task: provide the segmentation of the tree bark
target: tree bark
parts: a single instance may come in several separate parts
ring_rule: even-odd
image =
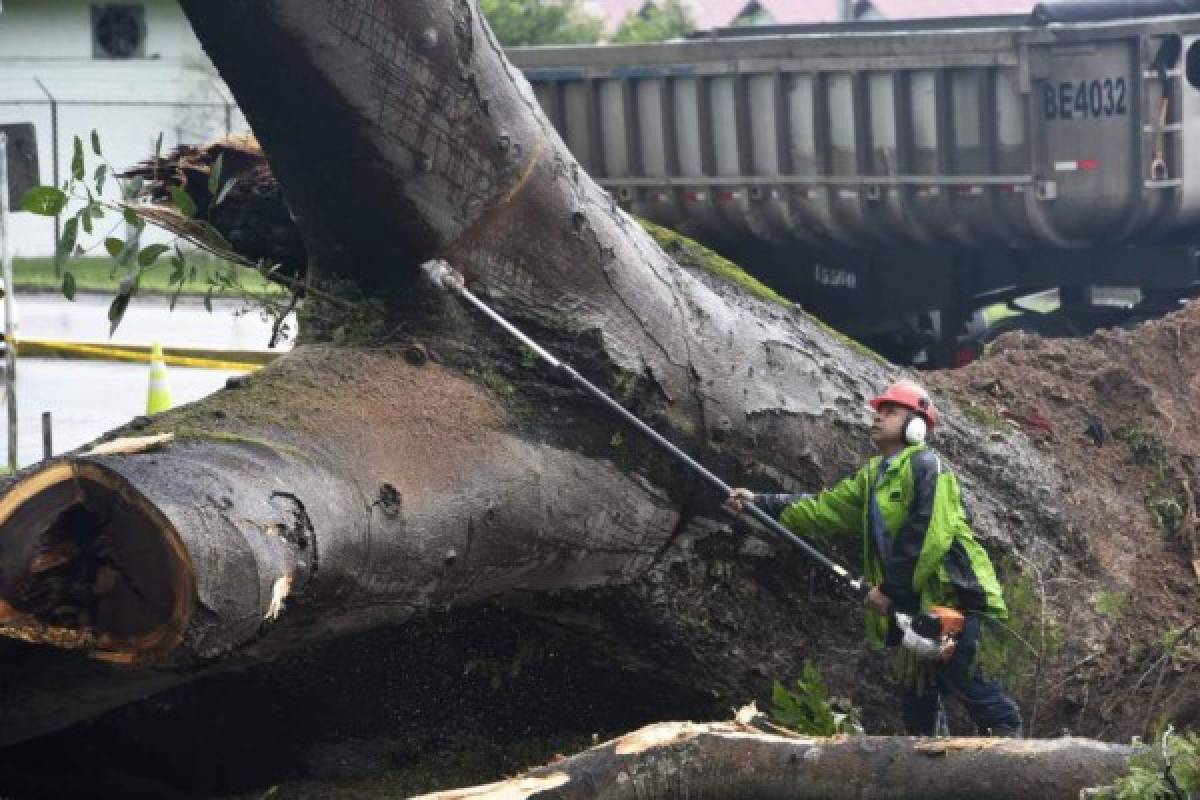
[[[312,257],[351,296],[373,298],[339,335],[371,346],[309,345],[235,387],[124,433],[174,433],[177,439],[152,452],[122,455],[73,454],[25,472],[0,500],[0,633],[30,642],[7,657],[0,745],[36,735],[209,670],[252,663],[340,633],[406,620],[425,610],[494,600],[608,644],[613,660],[629,670],[667,674],[681,687],[701,687],[719,703],[739,702],[806,656],[858,650],[857,610],[802,573],[796,555],[735,534],[716,497],[571,387],[562,386],[480,318],[423,281],[417,266],[433,255],[448,259],[486,299],[638,414],[732,482],[762,489],[812,490],[848,473],[868,450],[865,401],[894,371],[791,307],[757,297],[713,274],[679,266],[578,167],[468,0],[184,1],[183,7],[264,145]],[[1078,540],[1054,503],[1028,496],[1032,475],[1053,492],[1060,479],[1042,455],[1020,436],[1000,441],[946,403],[941,447],[959,466],[980,533],[996,548],[1019,546],[1052,568]],[[1000,523],[1014,506],[1029,509],[1029,523],[1014,540]],[[83,649],[99,665],[46,649]]]
[[[1081,789],[1109,785],[1126,770],[1131,748],[1080,739],[1031,740],[880,737],[789,738],[761,733],[734,723],[701,724],[669,722],[652,725],[586,751],[578,755],[495,784],[423,795],[413,800],[519,800],[548,797],[570,800],[651,800],[686,797],[701,800],[838,800],[845,798],[884,800],[1078,800]]]

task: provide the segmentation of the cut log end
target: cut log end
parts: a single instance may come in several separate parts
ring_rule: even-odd
[[[159,660],[179,644],[193,609],[194,583],[190,560],[175,530],[159,511],[117,474],[92,461],[62,461],[35,472],[16,484],[0,501],[0,635],[61,648],[83,650],[96,659],[125,664],[144,663]]]

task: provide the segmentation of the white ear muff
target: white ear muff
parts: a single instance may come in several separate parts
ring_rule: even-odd
[[[910,414],[904,429],[904,433],[906,442],[911,445],[921,444],[925,441],[928,430],[927,424],[923,417],[917,414]]]

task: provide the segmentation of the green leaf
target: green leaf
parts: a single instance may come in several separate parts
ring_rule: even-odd
[[[216,195],[221,185],[221,178],[223,167],[223,159],[224,155],[223,153],[218,156],[211,169],[208,178],[208,190],[211,195]]]
[[[185,216],[191,218],[195,216],[197,208],[195,202],[188,192],[182,186],[172,186],[170,189],[170,196],[177,209]]]
[[[72,176],[74,180],[83,180],[85,176],[85,165],[83,143],[79,136],[75,136],[74,140],[73,155],[71,165]]]
[[[64,296],[69,301],[73,301],[76,294],[76,280],[72,272],[66,271],[63,276],[63,280],[61,289]]]
[[[104,186],[107,176],[107,165],[101,164],[96,169],[94,175],[94,182],[96,186],[96,190],[98,194],[103,194]]]
[[[217,195],[212,205],[214,208],[222,204],[230,192],[237,182],[237,177],[235,176],[225,182],[225,183]]]
[[[145,268],[151,266],[161,255],[169,250],[169,246],[161,244],[153,244],[142,249],[138,256],[138,263],[140,267]]]
[[[108,319],[110,323],[110,339],[124,317],[132,297],[130,293],[119,293],[113,300],[108,311]]]
[[[104,245],[105,249],[111,257],[115,259],[119,258],[125,247],[125,241],[114,237],[107,237],[104,241]]]
[[[93,152],[98,156],[102,156],[100,141],[97,130],[93,129],[91,132],[91,141]]]
[[[79,215],[73,216],[64,224],[63,230],[56,250],[55,259],[55,264],[56,268],[60,268],[76,245],[80,217],[83,212]]]
[[[125,184],[125,199],[130,200],[137,199],[142,195],[145,185],[144,177],[136,176]]]
[[[175,288],[171,295],[169,308],[172,312],[185,284],[187,264],[177,243],[175,246],[175,255],[172,256],[171,261],[173,269],[168,285],[175,285]]]
[[[22,199],[21,208],[32,213],[44,216],[56,216],[64,209],[68,201],[66,193],[52,186],[35,186],[27,191]]]
[[[123,218],[127,225],[137,230],[141,230],[145,224],[144,220],[135,212],[130,208],[125,208],[123,211]]]
[[[92,218],[92,205],[87,206],[80,212],[79,217],[84,232],[90,235],[93,231]]]
[[[836,712],[828,696],[828,691],[817,669],[805,661],[800,679],[796,681],[796,691],[791,690],[779,681],[773,682],[771,716],[779,724],[799,732],[814,735],[861,732],[861,727],[852,707],[849,713]]]

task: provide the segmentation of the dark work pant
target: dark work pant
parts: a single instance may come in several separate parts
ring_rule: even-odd
[[[982,632],[980,617],[969,614],[954,656],[940,668],[935,677],[935,686],[928,687],[920,694],[911,686],[903,688],[902,710],[906,731],[911,735],[933,735],[935,731],[939,697],[954,697],[963,703],[969,716],[982,734],[1007,735],[1020,735],[1022,724],[1019,708],[1008,696],[999,681],[984,679],[977,667],[972,668]]]

